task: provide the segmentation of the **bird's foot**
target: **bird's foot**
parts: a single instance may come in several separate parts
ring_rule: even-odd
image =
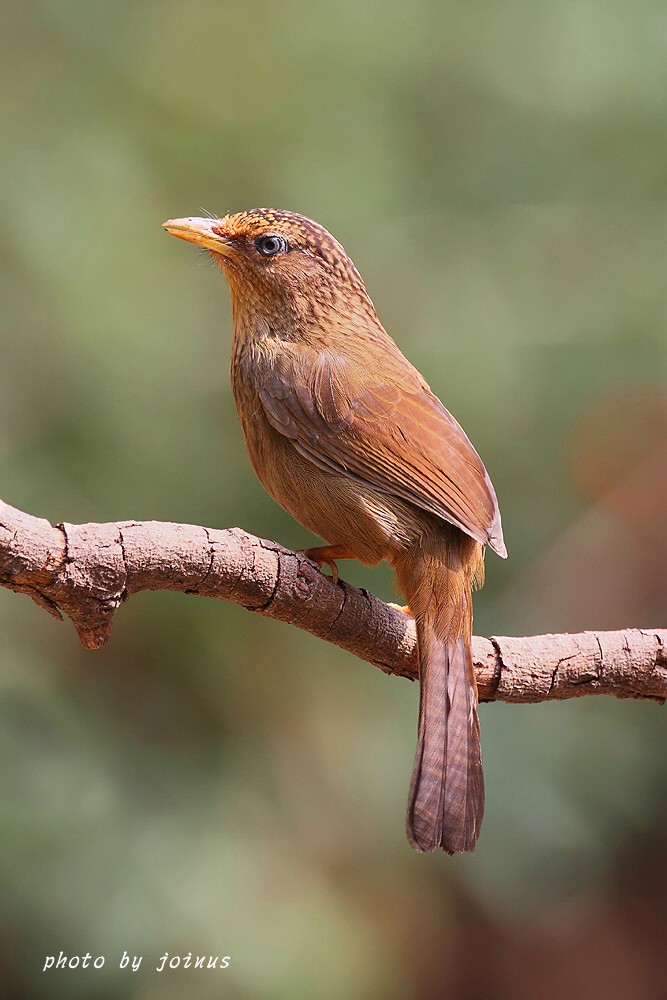
[[[303,550],[303,554],[317,564],[320,569],[326,564],[331,568],[332,574],[332,583],[337,584],[339,580],[338,568],[335,559],[343,559],[354,558],[354,554],[344,545],[332,545],[311,548]]]
[[[409,605],[402,606],[398,604],[391,602],[387,602],[389,607],[393,609],[401,612],[411,617],[414,617],[409,606]]]

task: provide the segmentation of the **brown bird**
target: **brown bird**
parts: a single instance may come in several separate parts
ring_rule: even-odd
[[[229,282],[234,326],[232,386],[252,464],[264,487],[293,517],[329,544],[306,552],[320,565],[353,557],[370,566],[387,559],[416,621],[421,685],[417,750],[408,801],[407,834],[413,848],[430,852],[441,846],[450,853],[474,850],[482,821],[484,798],[476,683],[471,654],[472,587],[483,582],[485,544],[506,557],[496,496],[487,472],[465,433],[383,329],[360,275],[340,244],[319,224],[286,210],[256,209],[216,219],[184,218],[163,223],[169,233],[209,250]]]

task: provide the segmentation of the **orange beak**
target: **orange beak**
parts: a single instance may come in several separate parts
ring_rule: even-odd
[[[229,255],[229,239],[220,233],[219,221],[206,218],[183,218],[165,221],[162,227],[170,234],[201,247],[225,255]]]

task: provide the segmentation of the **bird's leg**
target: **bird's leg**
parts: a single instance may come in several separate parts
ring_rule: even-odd
[[[331,545],[327,546],[315,547],[303,550],[303,554],[308,558],[318,564],[320,571],[325,563],[331,568],[333,584],[337,584],[339,578],[338,569],[335,560],[355,558],[354,554],[349,548],[344,545]]]

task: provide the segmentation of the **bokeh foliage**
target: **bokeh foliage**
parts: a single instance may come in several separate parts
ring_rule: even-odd
[[[487,585],[476,601],[476,631],[503,634],[665,624],[667,382],[666,309],[667,43],[664,6],[649,0],[515,0],[510,3],[220,0],[4,0],[0,34],[3,248],[0,359],[0,493],[8,502],[56,522],[151,518],[243,528],[300,548],[307,534],[262,493],[247,460],[228,384],[230,317],[225,283],[207,259],[160,231],[164,218],[261,206],[287,207],[319,219],[341,239],[360,268],[385,325],[465,427],[487,464],[501,500],[510,560],[487,559]],[[24,598],[0,590],[0,685],[5,786],[2,797],[2,934],[10,996],[310,998],[522,997],[558,955],[556,984],[586,920],[604,928],[621,876],[665,841],[666,744],[663,714],[654,706],[589,699],[561,705],[481,709],[489,804],[478,852],[469,858],[418,857],[405,844],[403,818],[416,723],[417,691],[293,629],[214,602],[165,594],[137,596],[120,612],[110,646],[94,654]],[[607,949],[586,996],[646,996],[652,977],[627,945]],[[480,933],[520,955],[519,941],[532,941],[522,978],[501,964],[480,994],[463,941]],[[163,951],[232,955],[226,972],[154,973]],[[103,972],[41,973],[45,953],[107,955]],[[345,577],[390,598],[389,574],[344,564]],[[654,935],[667,923],[663,890],[652,901],[638,894]],[[146,956],[138,974],[117,969],[123,950]]]

